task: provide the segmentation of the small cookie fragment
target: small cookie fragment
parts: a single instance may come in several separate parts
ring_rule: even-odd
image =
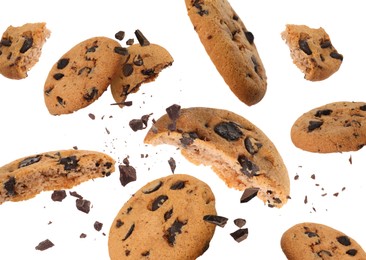
[[[355,240],[340,231],[326,225],[318,223],[305,222],[303,223],[296,224],[285,231],[281,238],[281,247],[288,260],[317,259],[340,259],[344,260],[351,259],[357,260],[366,259],[366,253]]]
[[[299,148],[306,151],[316,153],[326,153],[343,152],[356,151],[362,148],[366,143],[366,129],[363,127],[366,123],[366,102],[358,102],[340,101],[326,104],[310,110],[301,115],[294,123],[291,129],[291,139],[294,145]]]
[[[215,173],[226,183],[228,187],[240,190],[255,191],[241,199],[243,203],[256,196],[270,207],[282,207],[289,199],[290,185],[288,173],[281,156],[273,143],[260,129],[243,117],[228,110],[204,107],[181,108],[174,116],[168,112],[159,118],[149,130],[145,137],[144,142],[151,145],[167,144],[179,147],[183,156],[193,164],[210,166]]]
[[[122,60],[118,66],[118,70],[111,83],[111,91],[114,99],[121,108],[125,106],[125,102],[129,94],[137,92],[142,84],[154,81],[162,70],[172,65],[173,59],[169,52],[161,46],[156,44],[147,44],[145,38],[139,35],[141,43],[132,45],[127,48],[129,54],[127,60]]]
[[[26,78],[29,75],[27,74],[34,66],[38,62],[41,55],[43,46],[48,38],[50,37],[51,32],[46,27],[46,23],[27,23],[18,27],[9,26],[3,34],[0,43],[0,74],[8,78],[17,80]]]
[[[339,70],[343,60],[343,55],[339,54],[331,42],[330,37],[322,27],[315,29],[309,27],[305,25],[286,24],[286,30],[281,33],[282,38],[286,43],[290,50],[290,54],[294,64],[305,74],[304,78],[310,81],[320,81],[326,79]]]
[[[231,90],[241,101],[250,106],[255,104],[262,100],[266,92],[267,86],[267,78],[265,70],[255,44],[253,33],[247,30],[243,22],[227,0],[185,0],[186,8],[194,29],[198,35],[201,42],[211,60],[222,77]]]
[[[29,199],[35,196],[43,191],[68,189],[91,179],[109,176],[114,170],[115,161],[109,156],[103,153],[95,151],[79,150],[70,149],[72,150],[64,150],[47,152],[21,158],[0,167],[0,204],[9,201],[19,201]],[[60,200],[67,195],[62,192],[61,197],[56,196],[55,200]]]
[[[123,206],[115,218],[110,228],[108,244],[110,259],[183,259],[188,260],[195,259],[204,253],[207,249],[215,231],[216,225],[206,222],[203,218],[208,215],[216,215],[215,202],[215,197],[208,185],[195,177],[185,174],[175,174],[154,180],[139,189]]]
[[[44,85],[44,98],[46,106],[50,114],[54,115],[69,114],[74,112],[91,104],[99,98],[106,90],[110,84],[113,76],[118,68],[118,63],[126,61],[128,52],[125,52],[119,43],[115,40],[105,37],[93,37],[79,43],[66,52],[52,67],[48,75]]]

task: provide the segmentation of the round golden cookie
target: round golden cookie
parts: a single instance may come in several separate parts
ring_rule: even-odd
[[[281,247],[288,260],[317,260],[321,259],[358,260],[366,259],[366,253],[356,241],[342,232],[323,224],[315,223],[305,222],[294,225],[284,232],[281,238]]]
[[[278,151],[272,142],[260,129],[243,117],[228,110],[204,107],[194,107],[181,109],[177,104],[167,108],[167,113],[157,120],[145,136],[144,142],[152,145],[169,144],[180,148],[182,155],[191,162],[197,165],[203,164],[211,167],[216,174],[230,187],[240,190],[253,189],[259,189],[257,195],[262,200],[270,207],[282,207],[288,200],[290,189],[290,183],[287,169]]]
[[[172,65],[173,59],[169,52],[161,46],[156,44],[151,44],[145,45],[135,44],[128,47],[128,59],[120,62],[119,68],[111,84],[111,91],[114,99],[119,106],[123,107],[128,94],[137,92],[142,84],[154,81],[162,70],[167,67]]]
[[[44,85],[44,97],[45,103],[50,114],[55,115],[68,114],[76,111],[89,105],[99,98],[109,86],[112,78],[118,68],[118,64],[127,57],[124,52],[121,52],[122,48],[118,42],[112,39],[105,37],[93,37],[81,42],[72,48],[67,52],[54,64],[49,73]]]
[[[67,150],[53,151],[32,155],[17,159],[1,167],[0,168],[0,204],[6,201],[19,201],[29,199],[44,191],[63,189],[67,189],[94,178],[98,178],[108,176],[115,171],[115,161],[108,155],[97,151],[79,150]]]
[[[215,230],[215,225],[207,222],[203,220],[204,216],[209,215],[216,215],[215,204],[215,198],[210,188],[207,184],[192,176],[184,174],[174,174],[150,182],[138,190],[123,206],[115,218],[110,228],[108,245],[110,258],[113,260],[122,259],[164,259],[187,260],[195,259],[204,253],[208,247]]]
[[[46,27],[46,23],[27,23],[18,27],[9,26],[3,34],[0,43],[0,74],[11,79],[22,79],[27,77],[27,72],[38,62],[41,55],[43,45],[49,37],[51,33]]]

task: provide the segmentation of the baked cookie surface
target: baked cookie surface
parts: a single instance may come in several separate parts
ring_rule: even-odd
[[[309,152],[324,153],[356,151],[360,149],[366,144],[366,130],[364,126],[366,123],[366,102],[353,102],[341,101],[327,104],[310,110],[299,117],[294,123],[291,129],[291,138],[294,145],[299,148]]]
[[[41,55],[43,45],[49,37],[51,33],[46,27],[46,23],[27,23],[19,27],[9,26],[3,34],[0,43],[0,74],[11,79],[23,79],[28,76],[28,72],[38,62]]]
[[[161,46],[156,44],[140,45],[142,44],[135,44],[128,47],[128,56],[127,60],[121,60],[118,71],[114,77],[111,84],[111,91],[114,99],[119,106],[123,107],[128,94],[137,92],[142,84],[154,81],[158,76],[161,71],[167,67],[172,65],[173,59],[169,52]]]
[[[288,260],[300,260],[337,259],[348,260],[346,259],[361,260],[366,259],[366,253],[356,241],[342,232],[323,224],[306,222],[294,225],[284,232],[281,238],[281,247]]]
[[[211,167],[216,174],[230,187],[240,190],[245,190],[249,188],[259,188],[257,196],[271,207],[281,207],[287,202],[290,191],[290,184],[287,169],[278,151],[272,142],[260,129],[243,117],[227,110],[203,107],[193,107],[178,110],[174,116],[168,113],[160,117],[149,130],[145,137],[144,142],[152,145],[169,144],[180,148],[182,155],[191,162],[197,165],[203,164]]]
[[[247,30],[243,22],[227,0],[185,0],[188,15],[200,40],[211,60],[222,77],[233,93],[243,102],[248,105],[253,105],[261,101],[266,92],[267,86],[267,76],[263,65],[254,42],[254,37],[252,33]]]
[[[66,52],[52,67],[48,75],[44,85],[44,97],[45,103],[50,114],[55,115],[67,114],[72,113],[91,104],[99,98],[108,88],[121,60],[126,58],[125,54],[120,54],[121,45],[116,41],[107,37],[93,37],[79,43]]]
[[[294,63],[304,74],[305,79],[312,81],[320,81],[326,79],[339,70],[343,60],[343,55],[339,54],[332,44],[329,36],[323,28],[314,29],[304,25],[299,25],[287,24],[285,30],[281,34],[283,39],[289,47],[291,57]]]
[[[108,246],[111,259],[166,259],[189,260],[194,259],[203,254],[208,247],[215,230],[216,225],[207,222],[203,220],[205,215],[216,215],[215,202],[215,198],[210,188],[207,184],[192,176],[184,174],[173,174],[150,182],[139,189],[123,206],[115,218],[110,228]]]
[[[108,176],[115,171],[115,161],[109,156],[101,152],[82,150],[61,150],[37,154],[17,159],[1,167],[0,168],[0,204],[6,201],[17,201],[26,200],[32,198],[43,191],[66,189],[70,188],[91,179]]]

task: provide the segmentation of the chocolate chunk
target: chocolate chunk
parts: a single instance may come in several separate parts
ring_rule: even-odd
[[[239,164],[243,167],[239,170],[243,173],[248,177],[250,178],[256,176],[258,176],[257,172],[259,171],[259,167],[251,161],[245,156],[243,155],[239,155],[238,160]]]
[[[31,165],[40,161],[42,157],[42,155],[37,155],[33,157],[29,157],[23,160],[19,163],[18,168],[26,167],[27,166]]]
[[[116,228],[119,228],[124,225],[124,222],[119,219],[116,221],[116,226],[115,224]]]
[[[56,98],[58,103],[62,106],[66,105],[65,104],[65,103],[62,97],[58,96]]]
[[[152,183],[152,185],[141,191],[145,194],[149,194],[152,193],[156,191],[161,187],[163,183],[160,181]]]
[[[88,214],[90,210],[91,202],[87,200],[78,198],[76,201],[76,205],[77,209],[83,212]]]
[[[359,109],[363,111],[366,111],[366,104],[361,106],[360,107]]]
[[[134,40],[132,37],[130,40],[129,38],[126,42],[126,45],[133,45],[134,44]]]
[[[175,182],[175,183],[171,185],[170,189],[173,190],[180,190],[184,188],[185,188],[185,181],[179,181]]]
[[[254,36],[251,32],[247,31],[245,32],[244,33],[246,38],[250,44],[253,44],[254,40]]]
[[[97,97],[98,93],[98,89],[95,87],[91,87],[93,88],[89,89],[87,93],[83,95],[83,97],[86,101],[90,102],[91,101],[96,97]]]
[[[103,223],[97,221],[96,220],[94,224],[94,228],[96,231],[100,231],[102,229],[103,225]]]
[[[172,217],[173,213],[173,208],[164,213],[164,220],[166,221]]]
[[[132,75],[133,71],[134,71],[133,66],[132,64],[128,63],[127,63],[123,65],[122,70],[124,76],[127,77],[131,75]]]
[[[67,171],[73,170],[77,169],[78,165],[78,161],[76,157],[77,156],[68,156],[70,157],[61,158],[58,163],[64,165],[64,170]]]
[[[252,137],[246,137],[244,141],[244,145],[247,151],[252,155],[256,154],[262,146],[262,145],[259,141]]]
[[[48,239],[47,239],[43,241],[38,244],[35,248],[37,250],[43,251],[48,249],[54,246],[54,244]]]
[[[75,191],[70,191],[69,194],[74,197],[81,199],[83,199],[83,196],[82,196]]]
[[[125,32],[123,31],[117,31],[119,32],[115,33],[115,38],[120,41],[124,39],[125,35]]]
[[[249,202],[252,198],[256,197],[259,190],[259,188],[246,188],[241,197],[240,202],[243,203]]]
[[[23,44],[20,50],[20,53],[24,53],[30,49],[32,47],[33,43],[33,38],[25,37]]]
[[[330,109],[325,109],[323,110],[318,110],[315,114],[314,116],[316,117],[320,117],[326,115],[324,116],[329,116],[333,111]]]
[[[300,39],[299,41],[299,45],[300,49],[308,55],[311,55],[312,53],[312,52],[306,40]]]
[[[142,58],[140,54],[136,55],[135,56],[133,59],[133,64],[137,66],[142,66],[144,63]]]
[[[172,121],[176,121],[179,117],[180,116],[180,112],[181,106],[176,104],[171,105],[170,107],[166,108],[166,113],[167,111],[168,116]]]
[[[170,157],[170,160],[169,158],[168,163],[173,174],[175,171],[176,167],[176,163],[174,159],[175,158]]]
[[[7,192],[7,195],[12,196],[16,195],[15,189],[16,181],[15,177],[11,176],[4,184],[4,188]]]
[[[238,227],[241,228],[246,224],[246,220],[241,218],[238,218],[234,220],[234,224]]]
[[[315,237],[319,237],[317,233],[309,231],[306,231],[305,234],[310,238]]]
[[[131,182],[136,181],[137,177],[136,175],[136,171],[134,167],[127,165],[119,165],[120,179],[120,183],[121,181],[122,186],[126,186],[127,184]]]
[[[121,240],[124,241],[130,237],[134,230],[135,226],[135,224],[132,224],[130,228],[123,239]]]
[[[183,133],[182,136],[182,138],[180,138],[180,141],[183,146],[186,147],[192,144],[193,144],[195,138],[192,138],[189,133]]]
[[[79,237],[82,238],[86,238],[88,236],[84,233],[81,233]]]
[[[343,55],[342,55],[335,51],[334,51],[330,53],[330,57],[335,58],[333,59],[337,59],[343,61]]]
[[[161,195],[157,197],[152,203],[151,207],[151,211],[155,211],[161,207],[168,199],[168,196],[164,195]]]
[[[308,130],[308,132],[311,132],[318,128],[320,128],[323,124],[323,122],[321,121],[309,121]]]
[[[356,256],[357,252],[357,250],[355,249],[350,249],[346,251],[346,254],[352,256]]]
[[[140,45],[142,46],[146,46],[150,45],[150,43],[147,39],[142,33],[141,31],[137,29],[135,32],[135,36],[136,36],[138,40]]]
[[[152,68],[148,69],[145,69],[141,70],[141,73],[146,76],[151,76],[155,75],[155,70]]]
[[[67,195],[65,190],[56,190],[51,194],[51,198],[53,201],[57,201],[60,202],[64,199],[65,199]]]
[[[11,40],[7,38],[3,38],[3,40],[2,38],[0,44],[3,46],[10,47],[12,45],[12,41]]]
[[[118,46],[114,48],[114,52],[123,56],[125,56],[129,55],[128,49],[123,47],[118,47]]]
[[[212,215],[205,215],[203,218],[204,221],[214,224],[220,227],[224,227],[227,224],[228,218],[222,216]]]
[[[350,246],[351,244],[351,243],[350,239],[346,236],[341,236],[336,238],[338,242],[344,246]]]
[[[327,48],[332,46],[331,41],[327,40],[323,42],[322,42],[320,46],[322,47],[320,48],[324,48],[322,49]]]
[[[142,130],[146,128],[143,123],[141,119],[132,119],[129,123],[130,128],[135,132],[139,130]]]
[[[182,233],[182,227],[187,224],[187,221],[181,221],[177,219],[176,219],[170,228],[167,228],[169,229],[165,231],[164,237],[167,241],[170,246],[174,246],[176,238],[177,235]]]
[[[63,78],[64,76],[64,74],[62,73],[57,73],[53,75],[53,77],[55,80],[59,80]]]
[[[230,141],[235,141],[239,139],[243,134],[241,130],[239,129],[239,125],[233,122],[222,122],[218,124],[214,127],[214,129],[215,133],[227,140]]]
[[[145,252],[141,253],[141,256],[146,257],[148,257],[150,255],[150,251],[143,251]]]
[[[69,63],[69,59],[67,58],[63,58],[59,60],[57,64],[57,69],[61,69],[60,70],[65,68]]]
[[[244,240],[248,237],[248,228],[244,228],[246,229],[239,229],[234,232],[230,233],[230,235],[234,238],[237,243],[238,241],[238,243],[243,241]]]

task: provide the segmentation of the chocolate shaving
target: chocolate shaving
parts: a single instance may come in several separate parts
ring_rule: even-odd
[[[38,244],[35,248],[37,250],[43,251],[48,249],[54,246],[54,244],[48,239],[47,239],[43,241]]]
[[[239,229],[234,232],[230,233],[230,234],[234,239],[238,243],[243,241],[244,240],[248,237],[248,228],[244,228],[246,229]]]
[[[240,202],[243,203],[249,202],[252,198],[256,197],[259,190],[259,188],[246,188],[241,197]]]
[[[205,215],[203,218],[204,221],[214,224],[220,227],[224,227],[227,224],[228,218],[222,216],[214,215]]]

